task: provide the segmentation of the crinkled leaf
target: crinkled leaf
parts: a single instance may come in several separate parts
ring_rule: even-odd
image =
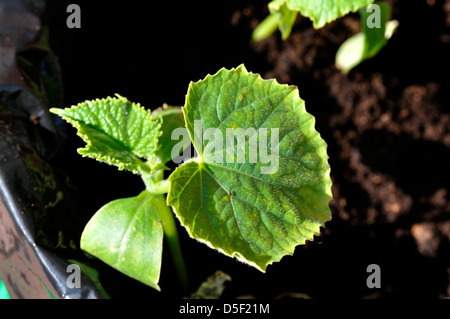
[[[135,104],[118,95],[114,98],[99,99],[84,102],[70,108],[60,109],[54,108],[50,111],[60,116],[79,130],[77,134],[87,143],[86,147],[78,150],[81,155],[114,165],[118,166],[119,170],[126,169],[138,174],[142,170],[149,170],[149,166],[153,161],[145,162],[153,159],[158,148],[158,138],[160,134],[160,121],[153,119],[150,113],[138,104]]]
[[[338,50],[336,54],[336,65],[343,73],[347,73],[362,62],[375,56],[387,43],[395,31],[398,25],[398,21],[395,20],[389,21],[391,13],[390,6],[386,3],[380,3],[373,5],[374,11],[370,7],[360,9],[361,23],[362,32],[358,33],[345,41]],[[378,23],[378,27],[374,26],[374,22],[378,22],[373,19],[379,19]],[[379,14],[375,10],[379,10]]]
[[[374,0],[298,0],[285,0],[289,9],[300,12],[304,16],[310,18],[313,22],[314,28],[318,29],[322,27],[326,24],[346,15],[351,12],[355,12],[360,8],[372,4]]]
[[[221,69],[216,75],[209,75],[202,81],[191,83],[183,110],[188,131],[199,156],[177,168],[169,178],[171,183],[167,203],[173,206],[176,214],[191,236],[228,255],[233,256],[265,272],[267,265],[280,260],[284,255],[293,254],[295,247],[314,237],[331,217],[328,203],[331,198],[331,185],[326,144],[314,128],[315,120],[306,110],[296,87],[278,84],[275,80],[264,80],[257,74],[249,73],[242,64],[236,69],[229,70]],[[274,152],[277,141],[272,144],[272,135],[260,144],[267,147],[272,163],[261,161],[261,148],[256,162],[250,162],[250,138],[246,138],[244,143],[238,143],[236,139],[227,145],[226,132],[228,128],[254,129],[258,132],[256,139],[259,143],[262,137],[260,128],[266,128],[268,132],[278,129],[279,139],[279,157]],[[214,135],[209,139],[201,139],[209,128],[216,128]],[[246,161],[241,164],[238,157],[242,149],[246,155]],[[276,167],[269,173],[262,173],[270,164]],[[278,166],[273,165],[278,158]],[[211,149],[210,143],[216,146]]]
[[[144,190],[139,196],[115,200],[105,205],[93,216],[84,229],[81,239],[81,248],[117,270],[160,291],[158,284],[160,273],[162,254],[163,231],[157,211],[152,205],[153,195]]]

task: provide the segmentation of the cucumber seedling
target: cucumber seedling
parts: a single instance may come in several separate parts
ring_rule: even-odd
[[[146,188],[135,197],[118,199],[106,204],[89,221],[81,236],[81,248],[118,270],[158,290],[162,256],[163,236],[167,240],[181,280],[186,283],[187,277],[178,238],[176,219],[183,225],[191,237],[226,255],[233,257],[264,272],[269,264],[280,261],[284,255],[292,255],[296,246],[313,239],[332,216],[328,205],[331,198],[331,183],[326,144],[314,127],[316,119],[308,113],[296,87],[277,83],[275,79],[263,80],[260,75],[248,72],[242,64],[234,70],[222,69],[200,81],[190,83],[183,108],[169,107],[151,112],[119,95],[81,103],[70,108],[50,110],[73,125],[87,145],[77,151],[83,156],[89,157],[141,176]],[[183,162],[172,171],[168,179],[164,179],[166,164],[190,146],[192,142],[197,155]]]

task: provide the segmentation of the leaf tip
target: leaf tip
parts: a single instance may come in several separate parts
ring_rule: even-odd
[[[54,114],[57,114],[58,115],[63,112],[63,110],[59,108],[50,108],[49,111],[50,112]]]
[[[116,93],[114,94],[117,98],[117,99],[125,101],[129,101],[128,100],[126,97],[119,95],[121,94]]]

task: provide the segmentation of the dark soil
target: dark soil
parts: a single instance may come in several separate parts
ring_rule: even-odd
[[[188,237],[185,230],[180,227],[180,234],[193,289],[219,268],[232,277],[224,293],[225,297],[249,296],[274,298],[302,292],[313,298],[442,298],[450,295],[450,206],[449,202],[450,158],[450,83],[449,79],[450,35],[450,0],[405,1],[392,1],[393,17],[401,22],[397,33],[376,57],[363,63],[346,76],[334,67],[334,57],[339,45],[359,29],[359,16],[352,14],[316,31],[307,18],[298,18],[290,37],[283,43],[278,32],[260,43],[249,44],[251,30],[267,15],[267,1],[184,2],[175,6],[171,3],[145,7],[142,2],[118,6],[100,1],[79,1],[82,11],[82,29],[65,29],[67,1],[48,1],[48,10],[45,22],[49,25],[53,49],[59,57],[65,84],[66,106],[90,99],[120,94],[153,110],[163,103],[183,105],[189,82],[198,80],[222,67],[232,68],[244,63],[248,70],[279,81],[297,86],[309,112],[315,116],[317,129],[328,144],[334,198],[330,204],[333,217],[316,241],[297,248],[295,255],[269,267],[265,274],[218,253]],[[136,195],[144,186],[135,176],[78,156],[74,150],[83,144],[71,129],[65,155],[67,159],[65,168],[80,191],[80,202],[88,219],[100,206],[115,198]],[[151,296],[156,297],[180,296],[169,254],[165,254],[161,277],[162,293],[158,293],[105,267],[100,278],[113,297]],[[379,264],[382,276],[380,289],[369,289],[366,284],[369,264]]]

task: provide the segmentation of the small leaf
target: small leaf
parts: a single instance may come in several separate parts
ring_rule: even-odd
[[[322,27],[326,24],[346,15],[351,12],[355,12],[360,8],[372,4],[375,0],[313,0],[315,1],[307,0],[285,0],[289,9],[295,11],[299,11],[304,16],[308,17],[313,21],[313,25],[316,30]],[[278,2],[280,0],[274,0]]]
[[[142,170],[150,171],[149,164],[145,162],[153,158],[158,148],[158,141],[161,123],[153,119],[150,113],[138,104],[134,104],[118,94],[117,97],[84,102],[70,108],[62,109],[53,108],[50,111],[60,116],[79,130],[77,134],[87,143],[86,147],[78,150],[81,155],[97,159],[99,161],[118,166],[119,170],[127,169],[137,174]]]
[[[252,31],[251,41],[256,42],[257,42],[269,37],[272,33],[276,31],[279,25],[279,18],[278,16],[274,14],[270,14],[262,21],[258,24],[256,28]]]
[[[178,140],[179,136],[175,136],[175,138],[172,138],[172,133],[177,129],[186,131],[184,118],[183,113],[181,107],[177,107],[169,106],[165,104],[162,108],[159,108],[152,112],[152,117],[155,119],[162,119],[161,134],[158,143],[158,150],[156,155],[161,158],[161,162],[164,164],[173,159],[172,158],[171,154],[173,147],[180,142],[182,143],[180,148],[180,152],[190,145],[190,141],[186,141],[183,139],[180,141]]]
[[[345,41],[338,50],[336,54],[336,67],[342,71],[345,74],[362,62],[375,56],[387,43],[395,31],[398,25],[398,21],[395,20],[389,21],[391,13],[390,6],[386,3],[379,3],[373,6],[379,8],[379,26],[369,26],[370,22],[371,12],[370,7],[360,9],[361,23],[362,32],[358,33]]]
[[[277,28],[280,30],[283,40],[286,40],[289,36],[296,19],[298,12],[294,10],[290,10],[287,6],[285,0],[274,0],[268,4],[270,15],[265,18],[255,29],[252,33],[252,41],[256,42],[264,39],[270,36]]]
[[[242,64],[236,69],[229,70],[221,69],[216,75],[208,75],[204,80],[190,84],[184,108],[186,126],[199,156],[176,169],[169,178],[170,186],[167,203],[173,206],[176,214],[191,236],[228,255],[239,259],[263,271],[268,265],[294,252],[296,246],[310,240],[331,217],[328,203],[331,198],[331,185],[326,144],[314,128],[314,118],[306,110],[296,87],[278,84],[275,80],[263,80],[258,74],[249,73]],[[256,138],[238,142],[235,137],[227,138],[227,132],[230,128],[250,132],[254,129]],[[271,150],[271,154],[262,161],[263,147]],[[263,170],[277,162],[279,166],[269,172]],[[265,129],[271,133],[265,140],[260,133]],[[255,154],[260,157],[258,161],[249,161]],[[242,150],[246,161],[238,161]],[[211,138],[205,138],[212,129],[214,133]],[[279,132],[279,141],[271,138]],[[258,153],[252,146],[259,145]],[[278,144],[278,155],[275,149]]]
[[[119,271],[160,291],[158,284],[160,273],[162,254],[163,231],[158,214],[152,204],[153,197],[148,191],[144,191],[136,197],[115,200],[105,205],[93,216],[84,229],[81,239],[81,248]]]
[[[359,10],[362,31],[365,37],[364,56],[368,58],[375,56],[387,42],[386,35],[385,37],[386,29],[386,24],[388,20],[390,20],[391,15],[391,11],[390,6],[386,3],[377,3],[376,5],[372,5],[364,7]]]
[[[296,19],[298,12],[294,10],[290,10],[284,0],[276,0],[271,2],[270,2],[268,6],[270,11],[273,15],[277,16],[278,20],[278,26],[282,36],[282,40],[286,40],[289,36]]]
[[[351,37],[342,43],[338,50],[336,54],[336,67],[342,71],[345,74],[362,62],[365,58],[364,57],[364,48],[365,38],[364,33],[360,32]]]

